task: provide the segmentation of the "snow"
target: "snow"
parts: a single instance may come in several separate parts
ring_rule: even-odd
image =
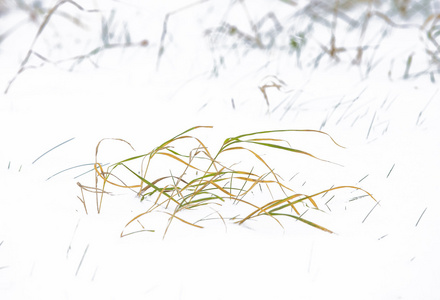
[[[440,236],[439,205],[440,95],[438,84],[438,63],[430,60],[425,48],[435,51],[420,29],[391,27],[379,18],[372,19],[363,41],[365,45],[379,45],[375,51],[365,51],[362,65],[352,65],[355,52],[341,52],[339,63],[325,55],[315,67],[316,56],[322,52],[320,45],[329,46],[330,29],[317,20],[309,30],[310,17],[294,13],[306,8],[308,0],[292,6],[282,1],[201,1],[187,7],[189,1],[154,2],[126,1],[75,1],[85,9],[99,9],[99,12],[85,12],[67,2],[58,10],[81,21],[82,26],[77,26],[61,14],[55,14],[36,43],[34,50],[54,63],[45,63],[33,55],[29,61],[30,68],[20,73],[0,99],[0,188],[0,299],[440,299]],[[309,194],[337,185],[355,185],[372,193],[380,205],[367,197],[349,201],[364,194],[347,190],[336,191],[334,200],[320,199],[318,204],[326,213],[309,211],[306,216],[337,233],[329,234],[291,220],[283,219],[284,229],[271,220],[261,218],[242,226],[231,223],[207,222],[202,230],[174,221],[163,240],[164,215],[152,214],[144,222],[156,230],[119,237],[128,221],[149,207],[132,193],[120,190],[104,198],[101,214],[97,214],[93,195],[86,194],[87,215],[77,196],[82,196],[77,182],[87,186],[95,184],[92,173],[79,176],[93,167],[88,165],[57,173],[66,169],[94,162],[96,145],[102,138],[120,138],[130,142],[135,151],[122,142],[104,140],[99,148],[99,161],[111,163],[148,151],[184,130],[197,125],[213,125],[214,129],[200,129],[192,133],[207,142],[209,149],[218,149],[225,138],[249,132],[277,129],[312,129],[325,131],[346,149],[338,147],[325,137],[301,132],[288,136],[295,146],[338,164],[325,163],[308,157],[281,155],[267,150],[265,156],[294,188]],[[4,91],[19,69],[43,18],[41,14],[35,22],[27,21],[0,42],[0,86]],[[278,33],[269,22],[260,28],[265,43],[275,36],[272,46],[262,49],[220,31],[220,24],[226,22],[251,35],[248,17],[256,23],[272,11],[284,28]],[[124,43],[128,31],[132,43],[148,40],[148,46],[105,50],[80,63],[76,60],[60,61],[90,51],[101,45],[102,24],[109,24],[110,42]],[[359,46],[359,28],[347,31],[343,22],[339,21],[336,34],[337,42],[348,48]],[[29,12],[15,8],[0,17],[1,32],[29,18]],[[282,41],[307,30],[308,43],[298,58]],[[390,12],[396,23],[423,24],[427,16],[419,13],[408,20]],[[267,88],[269,106],[258,87],[280,83],[281,89]],[[422,74],[403,79],[409,54],[414,58],[409,74]],[[164,20],[168,14],[167,33],[163,39],[164,54],[159,55]],[[435,13],[440,9],[428,1],[419,1]],[[350,12],[361,15],[367,4],[360,4]],[[41,157],[47,150],[67,142]],[[54,7],[49,1],[43,7]]]

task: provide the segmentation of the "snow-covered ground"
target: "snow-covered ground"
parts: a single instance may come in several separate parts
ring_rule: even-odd
[[[440,157],[440,134],[439,48],[427,38],[429,29],[437,44],[440,7],[435,1],[410,1],[406,17],[391,4],[369,6],[368,1],[354,1],[359,4],[341,11],[335,24],[332,10],[318,1],[238,1],[120,1],[82,1],[62,3],[42,27],[48,11],[56,2],[4,1],[6,10],[0,17],[0,228],[0,299],[440,299]],[[140,202],[135,193],[115,189],[115,194],[104,198],[101,214],[97,214],[93,194],[85,194],[88,215],[79,199],[81,191],[77,184],[94,186],[93,167],[96,145],[102,138],[121,138],[131,143],[135,151],[123,143],[106,139],[99,148],[99,161],[110,164],[138,154],[143,154],[185,130],[196,125],[214,125],[213,129],[200,129],[193,132],[214,152],[226,138],[249,132],[278,129],[313,129],[327,132],[346,149],[335,146],[327,138],[307,133],[282,134],[294,146],[337,164],[323,162],[305,156],[285,155],[263,149],[263,155],[295,190],[308,194],[339,185],[353,185],[367,190],[378,200],[379,205],[359,191],[345,190],[333,191],[334,197],[317,197],[322,212],[307,211],[307,218],[336,232],[332,235],[291,219],[282,219],[284,229],[269,219],[261,218],[241,226],[231,223],[207,222],[202,230],[174,221],[164,239],[163,215],[152,215],[149,223],[156,230],[119,237],[128,220],[149,208],[148,201]],[[346,47],[331,57],[332,31],[336,48]],[[373,14],[362,34],[367,11]],[[363,47],[362,58],[356,62],[359,46]],[[168,173],[168,164],[160,167]],[[31,48],[32,54],[24,61]]]

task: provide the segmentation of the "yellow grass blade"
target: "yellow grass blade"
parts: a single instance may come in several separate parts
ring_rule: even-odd
[[[363,189],[353,186],[340,186],[317,192],[309,196],[301,193],[294,192],[256,150],[239,145],[245,143],[279,150],[289,153],[297,153],[320,159],[309,153],[298,149],[291,148],[289,142],[284,139],[261,136],[265,134],[296,132],[318,133],[328,136],[337,146],[342,147],[338,144],[325,132],[314,130],[285,130],[263,131],[246,134],[226,139],[215,156],[212,156],[207,147],[200,139],[187,133],[199,128],[212,128],[207,126],[195,126],[166,141],[146,154],[130,157],[112,165],[105,172],[102,165],[97,162],[98,151],[102,140],[98,143],[95,153],[95,188],[89,187],[78,184],[81,189],[82,196],[80,200],[86,209],[83,190],[96,194],[97,209],[99,214],[102,204],[103,195],[108,193],[106,189],[107,184],[120,188],[139,188],[137,195],[142,197],[141,202],[146,197],[155,197],[149,209],[137,215],[128,222],[120,235],[125,237],[124,231],[130,224],[149,213],[159,211],[170,216],[164,234],[165,236],[174,218],[188,225],[198,228],[204,228],[196,222],[209,219],[205,218],[192,223],[181,217],[181,213],[208,208],[218,214],[224,223],[226,219],[241,224],[257,217],[267,216],[273,219],[283,228],[280,217],[289,217],[321,230],[331,233],[328,229],[313,222],[303,219],[295,205],[305,201],[310,201],[314,208],[319,210],[314,197],[332,191],[344,188],[348,188],[362,191],[376,201],[372,195]],[[229,166],[220,160],[221,154],[230,151],[244,150],[250,153],[252,159],[269,170],[262,174],[253,173],[254,167],[248,172],[239,169],[236,163]],[[170,169],[170,176],[148,179],[146,176],[150,166],[156,155],[165,156],[185,166],[180,176],[174,176]],[[219,211],[227,201],[232,201],[232,204],[250,206],[252,211],[243,217],[238,213],[233,217],[223,218]],[[257,185],[261,188],[267,188],[271,198],[260,206],[253,203],[253,192]],[[126,184],[117,173],[122,165],[127,170],[141,183],[133,185]],[[178,141],[189,141],[196,142],[197,146],[191,149],[187,155],[180,150]],[[134,163],[137,159],[141,161],[140,171],[135,171],[128,167],[125,163]],[[272,191],[274,186],[284,193],[285,197],[275,200]],[[98,188],[98,179],[102,184],[102,188]],[[130,233],[144,232],[145,228],[141,230]],[[114,139],[125,142],[132,148],[130,144],[124,140]],[[285,142],[288,146],[281,146]]]

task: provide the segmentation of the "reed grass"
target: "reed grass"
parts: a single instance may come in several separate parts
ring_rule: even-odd
[[[71,21],[71,23],[78,27],[86,27],[79,19],[71,15],[62,12],[61,8],[66,5],[72,6],[81,12],[89,14],[101,14],[102,12],[96,9],[87,9],[76,2],[72,0],[59,0],[56,4],[46,10],[40,7],[36,7],[32,8],[19,2],[18,7],[23,10],[29,11],[30,19],[34,22],[38,23],[38,16],[44,15],[43,20],[39,23],[37,31],[33,38],[30,46],[15,75],[11,78],[6,87],[3,94],[7,94],[13,84],[22,73],[30,69],[38,68],[48,64],[56,65],[72,62],[70,69],[71,72],[75,66],[86,60],[90,61],[96,68],[98,65],[90,59],[105,51],[112,49],[123,49],[133,47],[147,47],[150,43],[145,39],[135,42],[131,40],[130,34],[127,29],[124,29],[124,36],[122,41],[118,40],[114,41],[110,38],[113,34],[109,31],[113,21],[114,12],[107,18],[102,17],[101,28],[101,43],[88,52],[73,56],[60,59],[52,59],[46,55],[41,53],[36,50],[36,46],[44,33],[52,22],[52,18],[57,14]],[[0,32],[0,42],[23,24],[19,23],[2,34]],[[32,58],[36,58],[42,63],[38,64],[30,63]]]
[[[313,66],[317,68],[324,60],[329,63],[347,63],[358,67],[364,77],[368,77],[374,67],[383,62],[383,57],[377,57],[378,50],[383,46],[384,42],[392,31],[407,30],[418,30],[421,40],[426,51],[415,54],[411,51],[402,54],[406,62],[407,69],[402,73],[396,74],[400,78],[405,79],[427,75],[433,78],[434,74],[439,72],[440,48],[438,23],[440,16],[434,5],[429,1],[400,1],[396,0],[389,3],[373,0],[334,0],[330,1],[316,0],[304,5],[293,3],[289,6],[284,5],[286,11],[291,11],[291,16],[286,20],[282,19],[275,11],[266,11],[264,16],[249,18],[251,5],[244,1],[234,2],[229,8],[224,18],[218,26],[205,30],[205,35],[209,37],[212,51],[224,62],[224,58],[220,49],[242,49],[244,56],[250,49],[267,51],[274,49],[296,54],[298,66]],[[411,74],[409,67],[414,56],[422,60],[427,56],[430,61],[422,70]],[[250,26],[235,25],[230,15],[236,6],[236,11],[242,10],[242,20],[247,20]],[[327,32],[326,36],[316,36],[316,32]],[[370,25],[373,23],[380,24],[382,28]],[[251,27],[251,32],[243,27]],[[270,42],[263,42],[264,37]],[[301,53],[308,53],[307,58]]]
[[[208,40],[214,59],[213,73],[217,74],[218,66],[226,63],[225,58],[230,49],[236,49],[244,55],[251,51],[265,51],[276,49],[290,54],[295,53],[299,67],[306,66],[318,67],[325,57],[331,62],[345,62],[359,67],[363,76],[367,77],[373,68],[383,61],[384,57],[377,57],[376,54],[391,30],[419,30],[423,51],[415,53],[411,50],[402,54],[406,65],[405,71],[397,73],[398,78],[406,79],[427,75],[435,82],[434,75],[440,72],[439,12],[430,0],[395,0],[388,2],[373,0],[316,0],[304,5],[296,1],[276,0],[276,9],[261,10],[263,14],[256,17],[252,1],[232,1],[216,26],[211,25],[200,29]],[[49,64],[58,66],[67,63],[73,63],[72,68],[85,60],[99,67],[93,58],[104,51],[132,47],[146,47],[150,45],[147,39],[132,42],[130,32],[126,27],[122,33],[124,40],[111,40],[115,30],[114,11],[107,17],[103,16],[103,12],[93,8],[89,9],[72,0],[60,0],[50,7],[46,7],[37,1],[31,6],[22,1],[0,1],[0,13],[5,15],[11,11],[18,10],[25,11],[29,18],[11,27],[0,30],[0,44],[28,22],[36,23],[38,27],[28,50],[15,73],[4,90],[5,95],[17,79],[23,72]],[[102,19],[101,28],[93,28],[100,31],[101,39],[100,43],[84,53],[55,60],[47,53],[38,52],[36,46],[50,25],[55,26],[52,19],[56,15],[69,19],[76,26],[85,27],[81,19],[62,11],[64,6],[71,6],[83,14],[92,14]],[[170,20],[179,14],[200,5],[215,5],[213,0],[199,0],[171,11],[165,15],[159,40],[157,50],[156,69],[159,69],[161,61],[166,54],[167,38],[172,29]],[[240,12],[244,24],[235,24],[232,15],[234,10]],[[415,59],[427,61],[422,69],[411,68]],[[370,25],[373,21],[382,25],[382,29],[372,29]],[[285,20],[279,10],[290,12],[290,16]],[[320,32],[327,31],[327,36],[320,37],[315,35],[319,28]],[[394,60],[392,60],[389,73],[394,75]],[[40,64],[30,63],[35,60]],[[55,41],[62,45],[62,41]],[[302,54],[307,53],[307,57]]]
[[[300,155],[330,163],[308,152],[291,147],[287,139],[275,138],[276,134],[286,135],[294,133],[309,134],[317,134],[328,138],[334,146],[342,147],[331,136],[324,132],[316,130],[273,130],[248,133],[225,139],[219,150],[215,154],[211,153],[203,141],[196,136],[190,135],[193,131],[212,128],[211,126],[195,126],[167,140],[148,153],[131,157],[110,165],[105,170],[98,161],[98,154],[101,141],[97,144],[95,156],[95,187],[88,187],[78,183],[82,194],[79,198],[87,212],[84,191],[95,194],[96,209],[99,214],[102,210],[104,195],[108,195],[110,186],[120,189],[130,189],[143,201],[148,201],[150,205],[148,209],[138,213],[128,221],[120,237],[140,231],[138,230],[127,232],[132,225],[140,224],[143,231],[153,231],[149,229],[145,230],[140,220],[155,212],[161,212],[168,218],[164,234],[164,238],[174,220],[196,228],[204,228],[199,223],[209,220],[229,221],[239,225],[264,216],[270,218],[283,227],[281,220],[285,216],[332,234],[332,230],[302,217],[298,205],[305,204],[315,210],[319,210],[315,197],[333,191],[344,189],[360,190],[375,200],[369,192],[354,186],[336,186],[308,195],[297,192],[287,184],[268,162],[268,158],[263,158],[262,149],[269,149],[295,155]],[[245,152],[250,163],[256,165],[249,170],[239,168],[240,164],[227,165],[223,158],[229,154],[235,156]],[[155,161],[162,158],[167,159],[170,170],[160,159],[162,171],[169,171],[169,175],[159,176],[150,171]],[[254,199],[257,188],[268,190],[270,196],[266,196],[263,204]],[[235,209],[229,217],[223,213],[222,208],[226,203]],[[196,144],[186,152],[183,153],[181,144]],[[131,146],[126,140],[116,139],[118,141]],[[209,215],[202,215],[208,211]],[[214,213],[217,217],[210,217]]]

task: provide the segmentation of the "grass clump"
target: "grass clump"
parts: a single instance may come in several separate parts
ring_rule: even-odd
[[[319,210],[315,197],[335,190],[346,188],[360,190],[375,200],[371,194],[360,188],[353,186],[337,186],[309,195],[296,192],[284,182],[282,178],[254,148],[268,148],[293,154],[303,155],[322,160],[308,152],[292,148],[287,140],[266,136],[296,132],[325,135],[336,145],[341,147],[327,133],[316,130],[276,130],[255,132],[227,138],[216,153],[212,154],[200,138],[187,134],[197,129],[212,127],[210,126],[196,126],[185,131],[166,141],[146,154],[134,156],[110,165],[105,171],[97,159],[100,141],[96,147],[95,166],[95,187],[87,187],[79,184],[82,194],[81,201],[87,211],[83,190],[96,194],[96,209],[99,214],[102,208],[104,194],[109,194],[109,186],[133,190],[142,201],[147,201],[151,203],[149,208],[133,217],[126,225],[120,237],[133,233],[124,232],[129,225],[139,224],[145,232],[145,228],[140,222],[142,218],[154,212],[162,212],[169,218],[164,232],[164,237],[173,221],[177,220],[193,227],[202,228],[201,223],[211,220],[231,221],[238,225],[266,215],[282,227],[281,217],[289,217],[321,230],[332,233],[329,229],[303,218],[300,212],[299,203],[313,209]],[[250,154],[252,163],[257,162],[249,170],[238,168],[238,164],[226,165],[223,161],[230,153],[236,157],[243,153]],[[263,192],[263,187],[270,193],[269,200],[257,200],[254,193],[259,189]],[[169,175],[151,175],[156,160],[160,163],[159,172],[169,171]],[[225,214],[222,209],[226,205],[232,205],[233,209],[231,216]],[[182,150],[190,144],[196,144],[183,153]],[[174,168],[163,167],[166,162]],[[131,146],[126,140],[119,140]],[[140,165],[140,169],[133,167]],[[184,142],[185,146],[179,145]]]
[[[20,0],[14,9],[28,12],[31,23],[36,23],[38,27],[25,56],[21,62],[16,74],[11,78],[4,91],[6,95],[12,85],[21,74],[27,70],[39,68],[48,64],[56,66],[68,66],[68,71],[73,71],[80,63],[87,62],[98,69],[100,56],[108,50],[117,49],[123,50],[134,47],[145,47],[149,46],[148,40],[144,39],[137,41],[133,41],[127,27],[127,23],[118,24],[114,21],[115,9],[109,13],[96,9],[89,9],[72,0],[59,0],[52,6],[44,8],[38,0],[31,7]],[[8,29],[4,32],[0,31],[0,43],[29,21],[25,20]],[[93,47],[84,52],[83,47],[88,49],[90,44],[84,37],[88,36],[94,38],[92,43]],[[0,0],[0,16],[5,9]],[[54,54],[54,49],[59,49],[63,53]],[[65,52],[72,52],[76,54],[66,56]],[[101,27],[95,24],[100,19]],[[60,35],[67,39],[59,39]],[[72,40],[77,41],[69,45]],[[45,49],[44,44],[49,45]]]

